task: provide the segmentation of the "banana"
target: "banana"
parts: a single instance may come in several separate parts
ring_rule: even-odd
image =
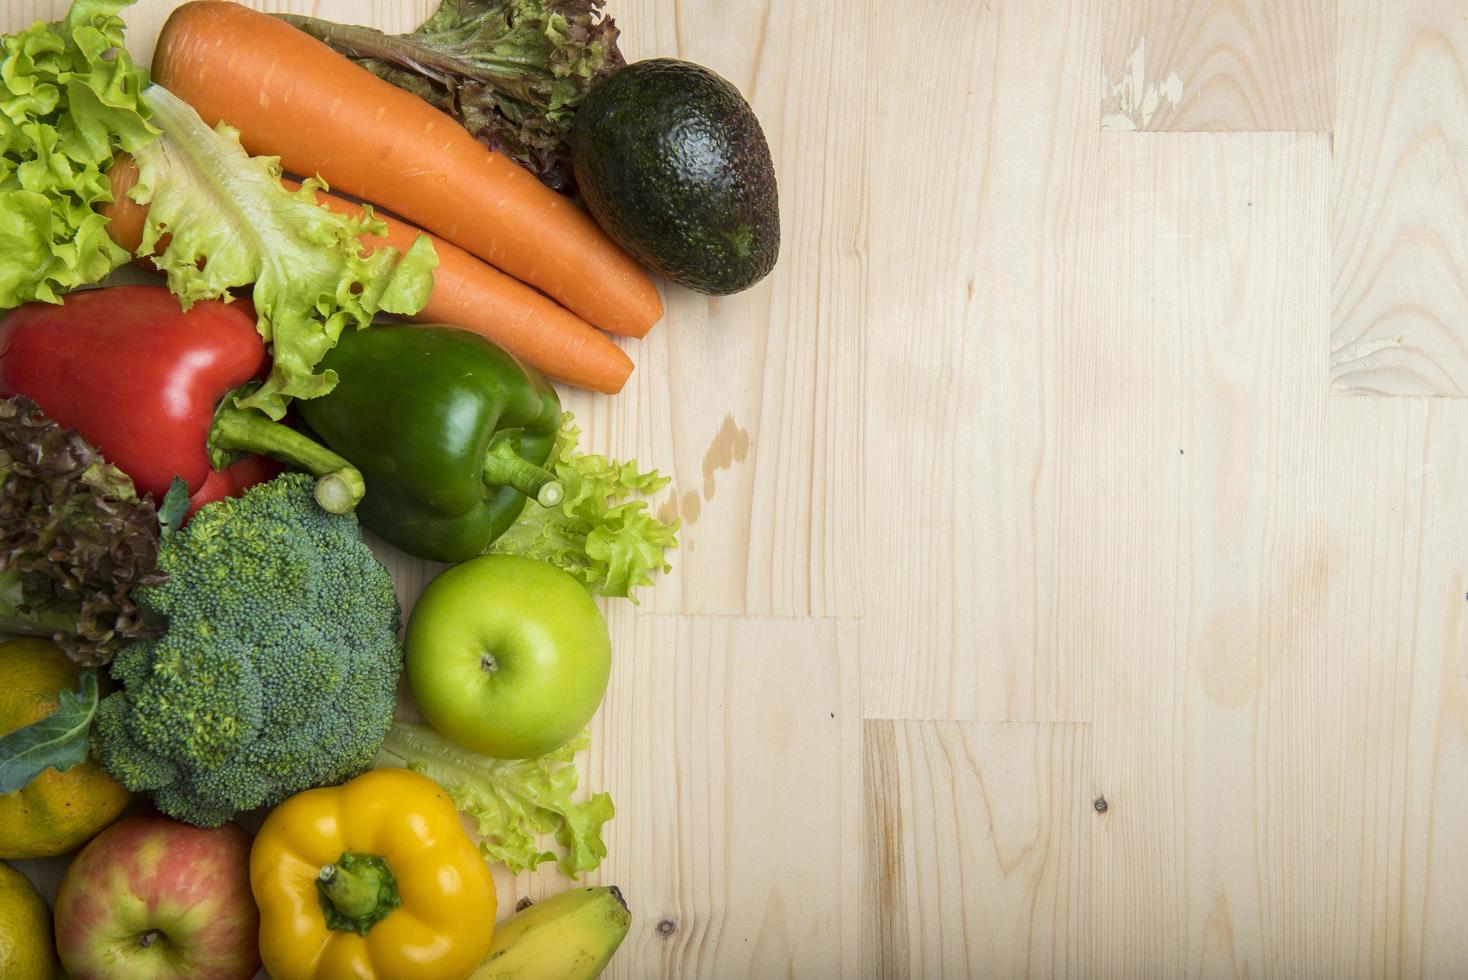
[[[614,886],[574,889],[526,907],[495,927],[491,949],[485,961],[473,973],[469,980],[595,980],[602,972],[630,929],[631,915],[620,890]]]

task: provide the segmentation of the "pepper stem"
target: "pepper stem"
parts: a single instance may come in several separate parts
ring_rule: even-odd
[[[493,486],[509,486],[547,508],[557,506],[564,497],[564,489],[553,473],[520,457],[508,441],[500,441],[492,446],[486,455],[483,467],[483,477],[486,483]]]
[[[239,408],[235,403],[236,392],[226,397],[215,415],[208,437],[211,462],[217,470],[228,465],[237,453],[255,453],[268,456],[319,477],[314,493],[318,504],[329,513],[342,514],[351,512],[365,493],[365,482],[361,474],[349,461],[299,432],[256,411]]]
[[[320,869],[316,880],[319,900],[327,925],[333,930],[354,932],[363,936],[376,924],[401,905],[401,898],[396,887],[395,877],[384,859],[376,855],[344,852],[335,863],[325,865]]]
[[[376,908],[382,884],[381,874],[369,867],[353,872],[334,864],[327,864],[321,868],[318,877],[323,890],[336,909],[348,918],[356,919],[366,915]]]

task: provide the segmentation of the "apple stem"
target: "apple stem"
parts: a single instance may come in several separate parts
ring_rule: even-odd
[[[145,932],[139,936],[138,941],[139,948],[148,948],[155,942],[162,937],[161,930],[153,929]]]

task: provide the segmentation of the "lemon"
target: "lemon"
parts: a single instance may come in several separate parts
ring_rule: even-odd
[[[49,768],[20,790],[0,797],[0,858],[12,859],[56,856],[77,848],[117,818],[131,797],[127,790],[110,778],[94,759],[90,759],[62,773]],[[0,736],[30,724],[53,712],[59,704],[59,691],[77,688],[81,669],[49,641],[35,638],[18,638],[0,643]]]
[[[52,980],[60,974],[52,939],[52,917],[45,901],[26,877],[7,864],[0,862],[0,976],[17,980]]]

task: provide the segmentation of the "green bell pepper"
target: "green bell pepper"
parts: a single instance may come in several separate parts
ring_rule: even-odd
[[[557,392],[535,371],[483,337],[452,327],[399,325],[346,331],[321,365],[338,376],[337,386],[325,396],[295,402],[304,420],[321,440],[356,466],[365,477],[367,492],[356,512],[363,524],[402,550],[421,558],[458,563],[480,554],[518,519],[527,497],[552,508],[562,499],[563,487],[544,466],[557,438],[562,412]]]

